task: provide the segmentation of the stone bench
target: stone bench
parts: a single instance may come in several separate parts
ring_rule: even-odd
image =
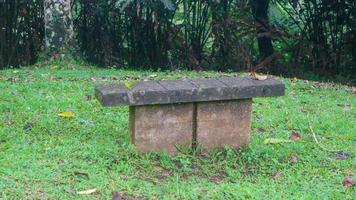
[[[208,150],[215,147],[220,147],[229,146],[235,148],[248,143],[249,142],[251,126],[251,109],[253,97],[263,97],[280,96],[284,95],[285,87],[282,82],[271,78],[263,81],[256,80],[248,77],[241,78],[229,77],[192,80],[180,80],[148,81],[138,82],[129,88],[117,84],[105,85],[100,85],[95,88],[96,96],[103,106],[129,106],[129,127],[132,141],[140,152],[161,151],[166,151],[174,155],[180,146],[187,146],[189,147],[199,145]]]

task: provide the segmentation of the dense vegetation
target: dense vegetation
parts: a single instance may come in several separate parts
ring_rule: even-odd
[[[277,74],[299,75],[308,71],[323,75],[338,75],[353,79],[356,75],[356,2],[352,0],[115,0],[73,0],[72,9],[75,32],[77,54],[91,62],[101,66],[108,66],[159,69],[173,69],[182,68],[199,70],[204,69],[241,71],[241,70],[261,69]],[[33,63],[39,55],[44,38],[42,0],[1,0],[0,5],[0,67],[16,66]]]
[[[40,51],[43,43],[44,33],[43,8],[43,1],[41,0],[28,1],[18,0],[0,0],[0,69],[6,67],[24,65],[32,63],[36,61],[36,57]]]

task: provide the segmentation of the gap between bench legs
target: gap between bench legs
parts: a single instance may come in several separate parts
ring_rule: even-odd
[[[197,105],[198,105],[195,101],[193,104],[192,121],[192,149],[195,151],[196,150],[198,145],[197,136]]]

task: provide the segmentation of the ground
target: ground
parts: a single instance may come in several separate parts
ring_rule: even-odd
[[[161,72],[100,69],[91,67],[65,66],[59,63],[46,66],[3,70],[0,74],[0,199],[111,199],[112,192],[117,191],[121,197],[137,199],[312,199],[351,199],[356,193],[355,187],[344,187],[343,182],[347,176],[355,177],[356,105],[355,88],[342,85],[280,78],[287,85],[285,97],[253,99],[252,141],[250,145],[236,150],[228,148],[213,151],[209,154],[198,151],[193,154],[185,151],[173,157],[163,153],[156,153],[140,155],[129,142],[128,125],[128,107],[103,108],[94,97],[94,85],[105,82],[121,82],[125,84],[138,80],[149,79],[173,79],[188,77],[237,76],[233,73],[199,72],[176,71],[172,72]],[[76,116],[61,117],[57,114],[67,111]],[[272,139],[278,139],[276,144],[267,144]],[[92,194],[78,194],[81,190]]]

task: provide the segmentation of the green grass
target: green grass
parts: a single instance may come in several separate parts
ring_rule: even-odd
[[[355,176],[356,109],[356,98],[349,87],[335,84],[283,79],[287,87],[285,97],[254,99],[253,109],[252,140],[249,146],[236,150],[228,148],[213,151],[209,154],[203,153],[196,155],[182,153],[174,157],[161,153],[155,153],[140,155],[129,142],[128,125],[128,107],[103,108],[96,100],[93,93],[95,85],[104,82],[126,82],[148,79],[169,79],[234,75],[211,72],[190,72],[186,71],[160,72],[99,69],[88,67],[51,67],[0,70],[0,199],[110,199],[114,190],[127,197],[155,199],[351,199],[356,194],[355,187],[346,188],[341,184],[346,176]],[[283,144],[269,145],[264,144],[264,140],[270,138],[288,139],[293,131],[301,134],[301,140]],[[328,149],[338,149],[348,154],[345,160],[336,159],[336,154],[322,149],[319,145]],[[75,118],[60,118],[57,113],[67,111],[75,113]],[[78,195],[77,192],[94,188],[98,189],[96,193],[89,195]],[[315,141],[309,127],[309,122],[314,130],[319,146]],[[297,158],[297,163],[289,160],[294,154]],[[279,177],[273,178],[278,171]]]

